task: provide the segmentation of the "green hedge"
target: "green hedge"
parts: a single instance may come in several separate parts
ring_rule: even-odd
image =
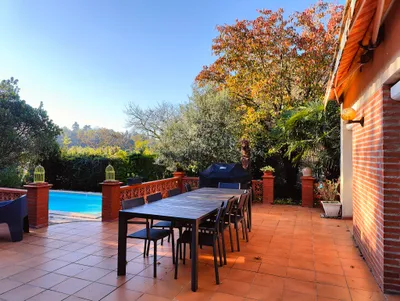
[[[155,180],[170,176],[164,167],[159,165],[155,164],[156,156],[144,154],[133,153],[128,155],[128,159],[122,158],[108,158],[104,156],[82,154],[74,155],[60,154],[44,162],[43,165],[46,171],[46,180],[53,185],[54,189],[72,190],[79,191],[101,191],[101,185],[98,184],[105,180],[105,168],[109,163],[114,167],[116,174],[116,179],[126,183],[127,173],[133,173],[143,178],[143,181],[148,181]]]

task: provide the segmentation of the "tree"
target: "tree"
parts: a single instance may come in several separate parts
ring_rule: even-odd
[[[28,163],[36,163],[44,158],[57,147],[56,142],[56,138],[60,133],[60,129],[48,116],[41,103],[38,108],[33,108],[24,101],[20,99],[19,93],[18,80],[11,78],[12,79],[0,81],[0,168],[13,165],[22,165]]]
[[[127,106],[124,113],[128,115],[127,125],[134,131],[143,134],[148,137],[159,140],[168,122],[176,117],[178,112],[177,107],[169,103],[165,102],[158,103],[155,107],[151,108],[143,109],[139,106],[131,102]]]
[[[249,137],[251,142],[265,131],[274,126],[276,118],[283,110],[287,110],[312,100],[322,99],[329,74],[329,68],[335,52],[340,25],[342,6],[333,5],[321,1],[303,12],[298,12],[285,19],[283,8],[275,12],[268,10],[259,10],[260,16],[254,20],[241,20],[232,25],[218,26],[219,36],[213,40],[212,51],[218,58],[209,66],[205,66],[195,79],[201,85],[212,83],[223,89],[227,89],[236,107],[243,113],[242,122],[245,126],[245,135]]]
[[[218,91],[212,87],[208,86],[201,89],[195,87],[188,103],[181,106],[177,117],[169,121],[160,136],[160,140],[156,147],[159,154],[158,162],[166,166],[171,170],[175,169],[177,164],[181,165],[184,169],[190,172],[195,173],[202,170],[212,163],[217,162],[238,162],[240,157],[240,139],[241,129],[238,115],[232,106],[230,99],[225,91]]]
[[[80,128],[79,124],[77,122],[74,122],[73,126],[72,124],[72,131],[74,132],[78,132]]]

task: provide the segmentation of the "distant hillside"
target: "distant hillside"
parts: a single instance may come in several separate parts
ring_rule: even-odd
[[[118,132],[111,129],[103,128],[93,128],[89,125],[86,125],[81,128],[77,122],[74,122],[71,129],[66,127],[62,128],[62,134],[58,136],[57,141],[61,147],[65,147],[68,148],[73,146],[90,147],[95,148],[111,146],[117,146],[124,150],[129,150],[134,149],[135,140],[143,140],[138,135],[132,134],[127,131],[125,132]]]

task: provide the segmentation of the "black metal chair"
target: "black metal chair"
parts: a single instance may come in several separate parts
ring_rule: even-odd
[[[198,233],[198,240],[200,245],[208,246],[212,246],[213,249],[214,263],[216,282],[218,285],[220,283],[219,278],[218,268],[217,249],[218,248],[219,257],[220,261],[220,266],[222,266],[222,255],[220,243],[219,239],[220,233],[220,224],[223,217],[225,213],[228,202],[222,202],[221,206],[218,210],[215,220],[214,228],[212,232],[213,233],[201,232]],[[185,264],[186,250],[186,244],[191,245],[192,239],[192,230],[187,230],[177,239],[177,245],[175,263],[175,280],[178,276],[178,255],[182,248],[182,244],[184,244],[183,264]]]
[[[145,201],[143,197],[141,197],[139,198],[131,199],[122,201],[121,204],[123,210],[133,208],[145,204]],[[136,221],[128,220],[127,223],[130,224],[135,224],[146,225],[147,223],[147,221]],[[144,244],[144,248],[143,257],[145,257],[147,252],[146,253],[147,247],[147,240],[145,240]]]
[[[231,197],[227,202],[225,210],[223,214],[223,218],[221,219],[220,226],[220,230],[222,242],[222,248],[224,260],[224,264],[227,265],[227,260],[225,242],[224,231],[229,228],[230,243],[231,247],[231,251],[234,252],[233,243],[233,239],[231,225],[231,216],[236,205],[238,200],[236,197]],[[215,217],[199,225],[199,229],[200,231],[212,233],[214,231],[216,222]]]
[[[247,214],[246,209],[247,211],[248,202],[250,197],[250,193],[249,191],[245,191],[240,197],[237,206],[233,209],[233,213],[230,216],[230,222],[233,223],[236,231],[237,247],[239,252],[240,250],[239,225],[239,223],[241,224],[243,237],[248,243],[248,230],[246,218]]]
[[[239,183],[227,183],[219,182],[218,184],[218,188],[233,189],[239,189],[241,188],[241,184]]]
[[[192,191],[191,185],[188,183],[184,183],[184,185],[186,192],[188,192]]]
[[[128,238],[141,239],[145,241],[145,254],[147,252],[147,256],[149,256],[150,241],[153,241],[154,245],[154,273],[153,275],[155,279],[157,276],[157,241],[162,239],[170,235],[172,236],[172,258],[173,264],[175,260],[174,253],[175,249],[174,248],[174,234],[172,226],[168,230],[164,229],[157,229],[151,228],[149,222],[145,221],[146,228],[127,235]],[[127,204],[132,206],[130,208],[142,205],[139,200],[136,202],[131,202]],[[147,242],[147,251],[146,249],[146,241]],[[131,201],[133,200],[128,200]]]
[[[171,221],[160,221],[154,224],[153,222],[155,221],[151,220],[151,228],[155,228],[166,229],[173,227],[171,228],[178,228],[181,234],[182,228],[180,225],[172,223]],[[162,195],[161,192],[157,192],[159,193],[152,194],[147,196],[147,201],[148,203],[152,203],[158,201],[162,199]],[[171,236],[168,236],[168,243],[170,242]],[[147,249],[147,254],[149,254],[149,246]],[[163,238],[161,241],[161,245],[163,245]],[[148,241],[148,247],[150,243]],[[180,192],[178,188],[177,188],[179,192]],[[169,193],[171,190],[167,192]]]
[[[175,188],[168,191],[168,197],[171,197],[181,194],[181,192],[179,188]]]

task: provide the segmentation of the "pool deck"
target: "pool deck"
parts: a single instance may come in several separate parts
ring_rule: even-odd
[[[50,210],[49,213],[49,224],[56,224],[72,222],[90,221],[95,222],[100,222],[101,220],[101,213],[97,214],[85,214],[73,212]]]

